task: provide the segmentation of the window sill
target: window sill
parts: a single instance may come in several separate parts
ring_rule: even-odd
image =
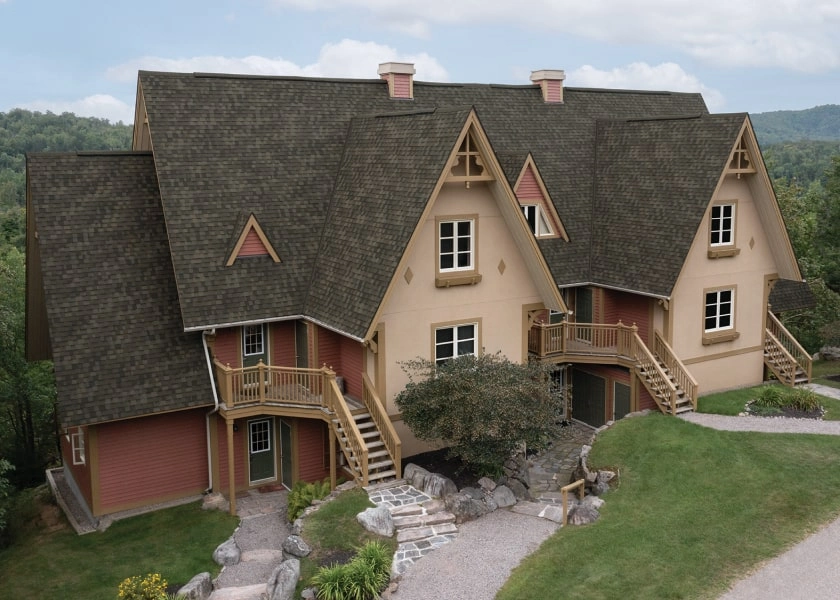
[[[737,256],[740,252],[740,248],[736,248],[710,248],[707,254],[710,259],[729,257]]]
[[[480,282],[483,277],[477,273],[471,273],[469,274],[439,275],[435,278],[435,286],[439,288],[445,288],[462,285],[474,285]]]
[[[739,338],[740,334],[735,331],[723,331],[725,332],[704,333],[702,340],[703,346],[732,341]]]

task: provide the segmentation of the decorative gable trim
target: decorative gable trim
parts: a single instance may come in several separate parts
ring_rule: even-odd
[[[255,216],[251,214],[242,231],[226,263],[226,267],[233,265],[237,258],[252,256],[270,256],[275,263],[281,262],[279,257],[260,226]]]
[[[564,226],[549,195],[532,155],[529,153],[514,185],[514,190],[520,205],[539,205],[544,213],[552,228],[552,234],[539,237],[552,238],[560,237],[568,242],[569,238]]]

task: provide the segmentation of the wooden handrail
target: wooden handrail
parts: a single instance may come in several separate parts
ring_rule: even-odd
[[[650,377],[653,381],[651,383],[655,390],[661,392],[666,391],[670,397],[669,406],[671,414],[676,416],[677,392],[677,387],[670,379],[661,367],[653,354],[641,338],[636,331],[634,335],[634,347],[636,354],[637,368],[644,370],[646,375]],[[656,393],[652,395],[657,404],[663,409],[660,399]]]
[[[258,365],[247,367],[231,367],[214,358],[221,399],[228,409],[244,404],[272,402],[327,407],[324,397],[326,369],[304,369],[264,365],[261,360]]]
[[[812,365],[813,361],[810,355],[772,312],[768,310],[767,315],[767,333],[773,335],[778,343],[781,345],[807,375],[809,382],[812,377]]]
[[[578,479],[578,480],[561,488],[562,508],[562,524],[564,527],[567,523],[568,509],[568,492],[577,489],[579,494],[579,498],[581,502],[584,498],[585,490],[585,479]]]
[[[396,479],[401,479],[401,441],[394,428],[390,418],[381,402],[367,373],[362,373],[363,383],[363,401],[367,410],[376,426],[379,432],[380,438],[383,442],[393,462],[396,473]]]
[[[340,441],[343,435],[348,443],[339,443],[351,468],[358,468],[357,476],[361,479],[361,486],[368,486],[368,450],[347,404],[339,399],[343,397],[335,379],[335,373],[328,370],[327,377],[329,393],[329,407],[333,410],[339,424],[333,423],[333,428]],[[337,431],[340,426],[341,431]]]
[[[765,333],[765,352],[772,356],[774,350],[781,354],[785,360],[780,363],[777,360],[777,365],[771,365],[771,370],[779,371],[775,373],[782,383],[787,384],[793,387],[796,381],[796,369],[797,361],[778,338],[768,329]]]
[[[528,331],[528,351],[541,357],[568,353],[590,355],[615,355],[629,359],[633,357],[632,344],[633,327],[622,324],[602,324],[563,322],[554,324],[536,323]]]
[[[697,382],[690,373],[667,342],[661,336],[659,331],[654,331],[654,346],[653,351],[665,364],[678,387],[682,389],[691,402],[695,411],[697,408],[697,403],[699,386]]]

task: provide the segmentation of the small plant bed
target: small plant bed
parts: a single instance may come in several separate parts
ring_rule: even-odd
[[[321,567],[350,564],[359,550],[369,542],[379,542],[386,549],[388,570],[397,545],[395,538],[384,538],[366,530],[356,521],[356,515],[373,505],[364,489],[356,488],[342,493],[332,500],[321,505],[319,509],[305,518],[301,534],[313,551],[301,561],[301,575],[297,591],[298,596],[305,588],[310,587],[312,579]]]
[[[412,463],[423,468],[432,473],[438,473],[452,480],[460,490],[466,487],[477,487],[477,483],[481,476],[474,473],[457,457],[450,456],[448,449],[440,449],[411,456],[403,461],[403,472],[407,464]]]
[[[758,397],[748,402],[745,406],[745,413],[752,416],[821,419],[825,413],[820,396],[807,388],[783,388],[777,385],[767,385],[759,388]]]

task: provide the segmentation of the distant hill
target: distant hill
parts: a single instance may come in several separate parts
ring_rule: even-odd
[[[832,104],[796,111],[788,110],[751,114],[750,117],[759,141],[763,148],[783,142],[816,141],[840,141],[840,105]]]

